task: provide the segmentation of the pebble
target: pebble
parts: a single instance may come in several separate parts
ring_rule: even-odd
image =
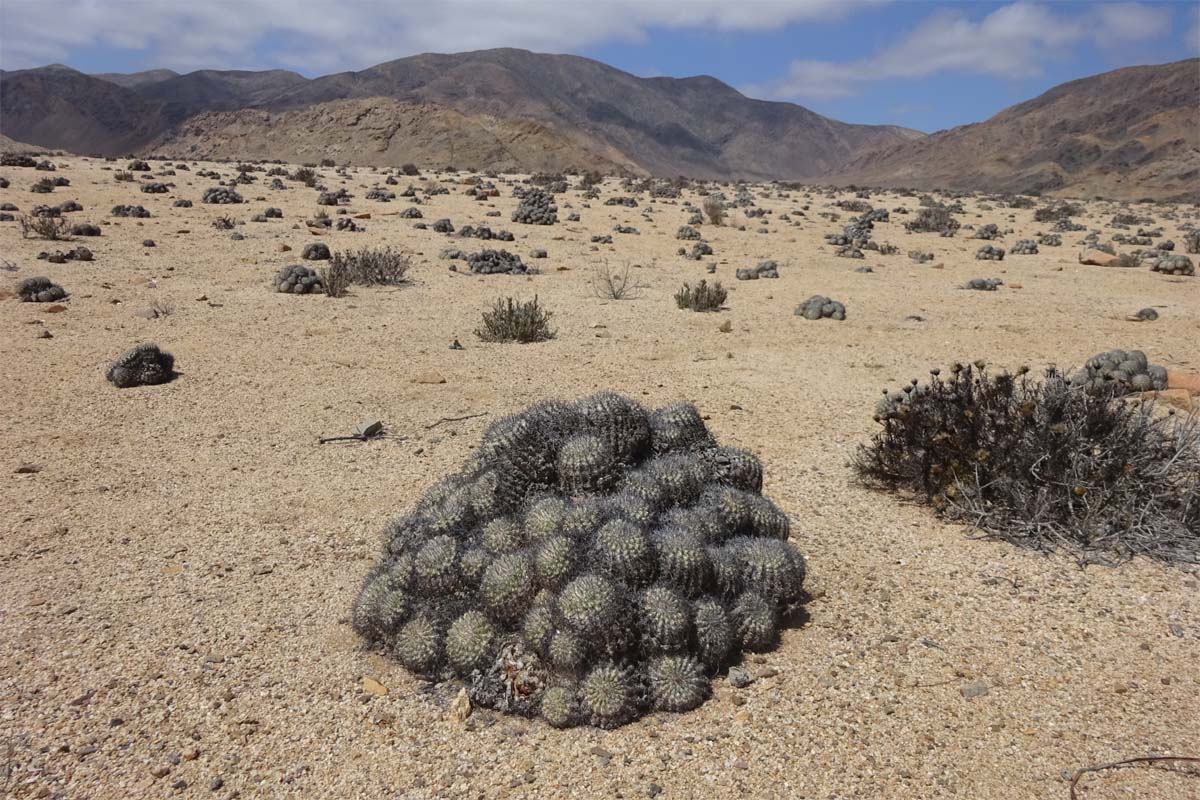
[[[741,689],[746,687],[753,683],[754,679],[752,675],[744,669],[738,667],[734,667],[729,670],[727,679],[731,686]]]
[[[976,680],[960,686],[960,692],[964,698],[973,698],[987,695],[989,691],[987,684],[982,680]]]

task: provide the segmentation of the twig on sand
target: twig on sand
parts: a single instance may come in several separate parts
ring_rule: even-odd
[[[1078,800],[1077,785],[1083,775],[1104,770],[1131,766],[1139,764],[1150,764],[1164,762],[1187,762],[1200,763],[1200,757],[1176,756],[1143,756],[1103,764],[1084,767],[1076,770],[1070,782],[1070,800]]]
[[[461,421],[479,417],[486,416],[487,412],[479,412],[481,413],[471,414],[463,416],[453,417],[443,417],[436,421],[430,424],[425,426],[425,429],[431,429],[443,423]]]

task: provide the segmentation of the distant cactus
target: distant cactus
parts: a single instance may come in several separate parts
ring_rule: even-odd
[[[767,650],[777,642],[782,619],[801,601],[805,561],[788,541],[788,517],[762,495],[762,464],[749,452],[718,446],[694,405],[678,402],[649,413],[633,401],[609,391],[573,403],[545,402],[493,424],[463,471],[433,486],[409,514],[388,526],[382,558],[364,583],[350,617],[355,631],[417,674],[435,680],[460,678],[476,704],[511,713],[539,714],[555,728],[586,724],[613,728],[652,711],[686,711],[699,705],[711,694],[710,677],[737,660],[742,650]]]
[[[174,375],[174,357],[170,354],[160,350],[157,345],[147,343],[139,345],[125,353],[111,365],[107,372],[107,379],[119,388],[128,388],[136,386],[162,384],[170,380]]]

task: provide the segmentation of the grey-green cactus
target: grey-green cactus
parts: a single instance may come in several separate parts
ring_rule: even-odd
[[[685,711],[701,704],[710,692],[709,678],[737,661],[743,650],[766,650],[778,640],[780,623],[802,598],[805,562],[789,541],[788,516],[761,494],[764,468],[756,457],[746,451],[718,446],[695,407],[681,402],[650,413],[629,399],[605,391],[575,403],[545,402],[493,424],[461,471],[434,484],[408,514],[387,525],[382,557],[364,583],[350,616],[355,631],[415,673],[434,680],[463,680],[473,701],[506,713],[538,714],[557,728],[588,723],[612,728],[655,710]]]
[[[154,344],[147,343],[139,345],[125,353],[110,366],[106,376],[111,383],[119,388],[128,388],[138,386],[164,384],[174,377],[174,357]]]
[[[691,655],[669,655],[651,660],[648,667],[648,686],[650,698],[654,708],[659,710],[680,712],[690,710],[700,705],[707,697],[711,688],[703,664]]]
[[[477,610],[468,610],[450,625],[446,639],[446,655],[449,662],[457,671],[464,673],[485,666],[492,654],[496,638],[496,631],[493,624],[486,615]]]
[[[636,716],[642,703],[634,677],[630,669],[611,662],[602,662],[590,671],[583,681],[580,691],[583,707],[591,716],[591,720],[594,725],[607,728],[619,726]]]

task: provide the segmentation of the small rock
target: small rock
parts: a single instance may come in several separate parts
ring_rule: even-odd
[[[434,385],[439,384],[446,384],[446,378],[437,372],[430,371],[417,374],[413,379],[413,383]]]
[[[151,775],[156,778],[161,778],[166,776],[170,771],[170,766],[165,764],[160,764],[152,767],[150,770]]]
[[[40,466],[30,463],[26,463],[18,466],[15,470],[15,474],[37,474],[41,470]]]
[[[388,693],[388,689],[374,678],[368,677],[364,677],[362,681],[362,692],[377,696],[383,696]]]
[[[754,679],[747,670],[737,667],[732,667],[729,671],[727,680],[731,686],[738,689],[745,688],[753,683]]]
[[[465,687],[459,690],[459,692],[450,706],[450,713],[453,718],[460,722],[464,721],[470,716],[472,709],[471,701],[469,696]]]
[[[209,786],[211,791],[217,791],[224,787],[224,782],[222,777],[218,776],[211,779]]]
[[[364,438],[368,438],[377,435],[383,431],[383,423],[376,419],[372,419],[361,422],[356,426],[354,431],[356,435]]]
[[[973,698],[987,695],[989,691],[987,684],[982,680],[976,680],[960,686],[960,692],[964,698]]]

